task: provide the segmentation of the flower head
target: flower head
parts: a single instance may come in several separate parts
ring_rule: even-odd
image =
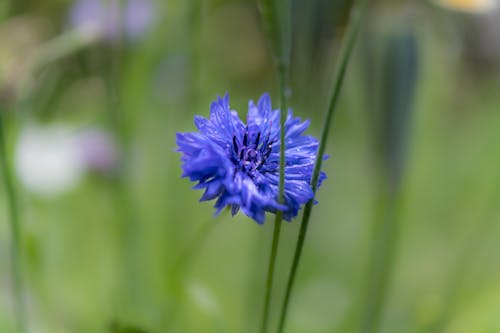
[[[283,204],[278,201],[280,150],[280,111],[272,110],[270,96],[264,93],[256,105],[250,100],[246,125],[241,121],[236,111],[230,109],[228,94],[223,98],[219,98],[211,104],[210,119],[195,115],[195,124],[200,132],[177,133],[178,151],[182,153],[181,157],[183,172],[182,176],[198,182],[193,188],[206,190],[199,201],[217,199],[215,206],[217,215],[225,206],[230,206],[233,216],[241,209],[246,215],[263,224],[266,212],[283,211],[284,220],[289,221],[298,214],[299,208],[313,198],[313,192],[310,185],[318,146],[317,139],[303,134],[309,125],[309,121],[302,122],[289,111],[285,124],[286,149],[285,154],[285,187]],[[320,182],[327,177],[322,172]]]

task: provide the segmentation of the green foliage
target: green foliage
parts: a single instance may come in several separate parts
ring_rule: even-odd
[[[156,26],[141,39],[114,44],[105,41],[68,45],[63,54],[39,53],[66,33],[69,2],[56,0],[12,2],[0,23],[0,99],[7,154],[10,163],[22,221],[20,241],[28,328],[38,332],[74,333],[103,332],[256,332],[261,316],[268,248],[274,227],[272,219],[260,227],[240,214],[232,219],[227,213],[213,219],[211,203],[198,203],[199,196],[180,175],[179,156],[175,151],[175,132],[192,130],[194,114],[208,115],[211,100],[229,90],[235,109],[244,110],[249,97],[255,99],[266,90],[278,101],[274,65],[269,59],[265,36],[255,1],[158,1]],[[401,178],[398,243],[390,253],[395,259],[380,320],[380,332],[498,332],[498,292],[500,240],[498,197],[500,156],[499,70],[494,61],[486,62],[461,58],[460,33],[473,31],[464,20],[457,21],[422,4],[403,9],[398,2],[385,2],[370,9],[368,18],[392,34],[374,34],[369,44],[374,47],[378,58],[365,67],[366,36],[363,31],[353,53],[337,108],[338,112],[325,151],[331,157],[322,164],[329,177],[319,189],[296,282],[286,332],[358,332],[375,215],[385,208],[384,198],[376,195],[379,186],[378,166],[384,150],[372,133],[385,130],[372,120],[370,111],[393,111],[401,106],[390,99],[412,73],[400,70],[369,80],[365,74],[370,68],[378,73],[404,65],[396,54],[409,48],[394,47],[392,21],[407,12],[427,15],[411,15],[407,22],[413,28],[419,62],[411,120],[407,133],[405,171]],[[56,195],[44,196],[29,189],[19,175],[16,154],[23,130],[30,125],[64,124],[78,131],[96,126],[114,135],[121,150],[120,168],[111,174],[85,173],[76,185]],[[338,19],[339,12],[323,8],[344,7],[346,2],[309,1],[293,5],[293,48],[290,62],[289,105],[299,117],[312,119],[309,133],[319,137],[329,93],[333,65],[339,58],[338,47],[345,19]],[[13,310],[10,258],[11,233],[8,196],[2,179],[0,191],[0,332],[14,333],[17,325]],[[269,327],[275,327],[300,224],[298,220],[282,225]],[[19,95],[17,86],[36,55],[50,58],[28,82],[29,94]],[[382,50],[386,45],[393,45],[389,61]],[[276,44],[274,53],[280,56],[284,44]],[[368,91],[378,95],[372,103],[367,97]],[[381,104],[379,87],[387,99]],[[487,65],[488,71],[476,71]]]

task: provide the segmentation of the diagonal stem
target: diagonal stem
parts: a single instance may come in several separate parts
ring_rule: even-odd
[[[359,9],[354,8],[347,31],[344,44],[341,53],[335,77],[332,95],[325,119],[314,168],[311,184],[314,193],[316,193],[324,154],[332,120],[335,112],[341,89],[352,50],[361,25],[363,15],[366,11],[368,0],[362,0]],[[287,314],[296,274],[301,257],[303,246],[307,232],[311,213],[314,202],[314,197],[305,206],[293,260],[287,283],[285,295],[280,315],[278,332],[283,332],[286,321]]]
[[[12,173],[8,161],[7,156],[4,123],[3,115],[2,114],[3,110],[0,110],[0,160],[8,203],[11,234],[11,268],[12,280],[15,303],[15,311],[17,322],[18,332],[22,333],[26,332],[25,309],[22,294],[23,289],[20,259],[21,255],[20,240],[20,221],[16,195]]]

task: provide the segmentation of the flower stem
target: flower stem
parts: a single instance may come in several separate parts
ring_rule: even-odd
[[[344,44],[342,48],[335,77],[332,95],[323,126],[322,134],[315,163],[311,184],[314,193],[316,193],[324,154],[332,120],[334,115],[351,53],[357,37],[361,24],[363,15],[366,11],[368,0],[362,0],[358,8],[354,8],[352,14],[346,34]],[[278,332],[283,332],[286,321],[287,314],[296,274],[300,260],[305,239],[307,233],[309,220],[314,202],[314,197],[305,206],[293,260],[289,275],[284,299],[280,315]]]
[[[276,259],[282,221],[282,211],[277,211],[274,227],[272,243],[267,276],[266,283],[265,297],[262,321],[261,332],[263,333],[267,332],[269,318],[271,297],[272,293],[274,273]]]
[[[1,173],[4,180],[5,188],[7,196],[9,211],[11,235],[11,269],[13,288],[15,303],[15,308],[18,330],[18,332],[22,333],[26,332],[25,312],[22,294],[23,289],[20,259],[21,248],[20,247],[20,221],[16,195],[12,173],[8,161],[6,148],[5,131],[3,121],[2,109],[0,112],[0,161],[3,172]]]
[[[272,243],[267,276],[264,305],[261,332],[263,333],[267,332],[270,310],[270,306],[273,284],[274,273],[281,228],[283,213],[282,211],[278,211],[275,219]],[[285,146],[285,133],[284,129],[285,125],[287,107],[286,98],[287,66],[279,66],[280,96],[280,168],[279,191],[279,201],[284,202],[284,186]]]
[[[277,72],[280,95],[280,151],[279,186],[278,201],[284,203],[285,161],[285,124],[287,113],[287,87],[290,56],[291,34],[291,0],[260,0],[260,8],[263,19],[264,27],[267,33]],[[276,214],[267,275],[262,319],[261,326],[261,332],[266,333],[268,328],[274,274],[280,236],[283,212],[279,211]]]

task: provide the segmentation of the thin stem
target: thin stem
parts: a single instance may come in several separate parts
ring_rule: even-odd
[[[346,33],[345,42],[342,48],[335,77],[332,95],[323,126],[322,134],[315,163],[311,184],[314,193],[316,193],[325,149],[333,117],[335,113],[337,104],[345,75],[349,59],[361,25],[363,15],[366,11],[368,0],[363,0],[358,9],[354,8]],[[293,260],[289,275],[284,299],[280,315],[278,332],[283,332],[296,274],[300,260],[303,246],[307,232],[309,220],[314,202],[314,197],[305,206],[297,242]]]
[[[18,329],[20,333],[26,332],[26,327],[24,303],[22,295],[23,288],[20,261],[21,254],[20,239],[20,221],[16,195],[12,173],[8,161],[7,156],[5,134],[2,112],[4,110],[0,110],[0,161],[3,172],[2,173],[4,180],[5,188],[7,196],[9,211],[11,235],[11,269],[13,288],[15,303],[15,307]]]
[[[261,332],[263,333],[267,332],[269,318],[271,297],[272,293],[274,273],[280,234],[281,227],[282,221],[282,211],[277,212],[274,227],[272,244],[267,275],[264,305],[262,321]]]
[[[289,0],[273,1],[261,1],[261,11],[269,39],[277,71],[280,95],[280,142],[279,185],[278,202],[284,203],[285,161],[285,124],[287,113],[287,87],[290,56],[291,32],[291,4]],[[275,220],[272,243],[267,275],[262,320],[261,332],[266,333],[268,328],[271,300],[276,259],[278,250],[283,213],[282,211],[277,211]]]
[[[279,201],[284,203],[284,189],[285,149],[286,149],[285,142],[285,124],[287,113],[286,87],[287,79],[287,65],[279,65],[279,70],[280,94],[280,159],[279,170],[280,174],[279,183]],[[282,214],[275,215],[278,216],[282,217]],[[275,219],[278,220],[278,218]]]
[[[273,236],[267,276],[263,314],[261,332],[263,333],[267,332],[270,311],[270,307],[273,284],[275,265],[278,249],[283,214],[282,211],[278,211],[275,218]],[[280,96],[280,165],[279,194],[279,201],[284,202],[284,186],[285,146],[285,125],[287,105],[286,100],[286,93],[287,71],[286,66],[279,66]]]

